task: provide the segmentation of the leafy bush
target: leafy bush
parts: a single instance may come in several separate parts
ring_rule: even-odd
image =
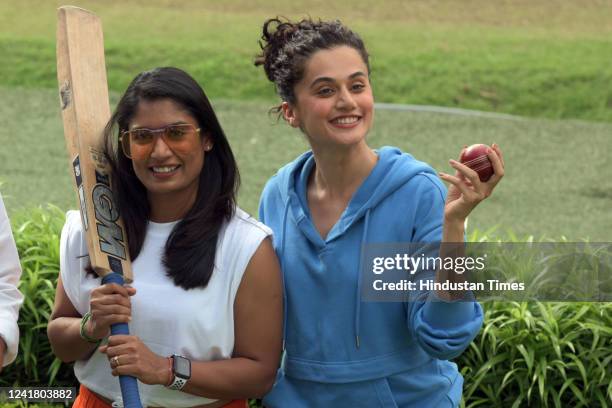
[[[490,302],[483,305],[485,309],[485,324],[477,337],[457,361],[465,380],[464,393],[465,407],[490,406],[509,407],[532,406],[561,407],[598,406],[605,407],[612,404],[612,303],[540,303]]]
[[[589,406],[612,407],[612,303],[544,303],[488,302],[483,304],[485,311],[485,324],[477,337],[457,362],[465,378],[463,407],[512,407],[535,406],[568,407]],[[3,370],[0,386],[17,385],[76,385],[71,366],[62,363],[52,355],[46,334],[46,325],[52,308],[59,267],[59,236],[64,220],[64,213],[55,206],[20,214],[13,220],[14,232],[23,267],[20,289],[26,298],[21,310],[19,324],[21,332],[20,349],[16,362]],[[470,241],[488,241],[492,231],[486,233],[474,232],[469,237]],[[517,237],[508,232],[502,241],[518,242],[533,241],[533,237]],[[260,407],[259,401],[251,400],[251,407]]]

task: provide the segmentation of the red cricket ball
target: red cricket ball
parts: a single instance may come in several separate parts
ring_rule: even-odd
[[[466,165],[478,173],[480,181],[487,182],[494,173],[492,163],[487,155],[488,146],[484,144],[474,144],[465,149],[461,155],[460,162]]]

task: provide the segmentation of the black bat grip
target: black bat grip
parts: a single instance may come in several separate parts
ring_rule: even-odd
[[[119,378],[123,402],[123,406],[126,408],[142,408],[142,406],[139,395],[137,379],[134,376],[120,375]],[[124,280],[122,275],[114,272],[107,275],[102,278],[102,284],[113,283],[120,285],[124,285]],[[129,327],[127,323],[117,323],[112,325],[111,326],[111,335],[129,335]]]

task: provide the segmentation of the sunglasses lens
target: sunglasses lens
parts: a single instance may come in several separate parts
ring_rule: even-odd
[[[135,129],[130,132],[130,137],[132,144],[139,145],[147,145],[154,141],[154,134],[151,130],[147,129]]]
[[[193,137],[196,135],[197,131],[194,126],[187,124],[182,124],[178,125],[174,125],[167,127],[163,137],[164,141],[166,142],[170,149],[177,153],[187,153],[196,149],[195,143],[197,142],[197,137]]]
[[[124,133],[122,139],[122,145],[125,155],[133,159],[142,159],[148,155],[154,139],[154,133],[148,129],[134,129]]]
[[[166,132],[165,134],[169,142],[182,142],[189,134],[193,130],[192,126],[188,125],[174,125],[166,128]]]

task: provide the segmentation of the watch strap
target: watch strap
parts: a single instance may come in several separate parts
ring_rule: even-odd
[[[187,379],[184,379],[174,375],[174,379],[173,381],[167,388],[174,390],[180,390],[184,387],[187,382]]]

